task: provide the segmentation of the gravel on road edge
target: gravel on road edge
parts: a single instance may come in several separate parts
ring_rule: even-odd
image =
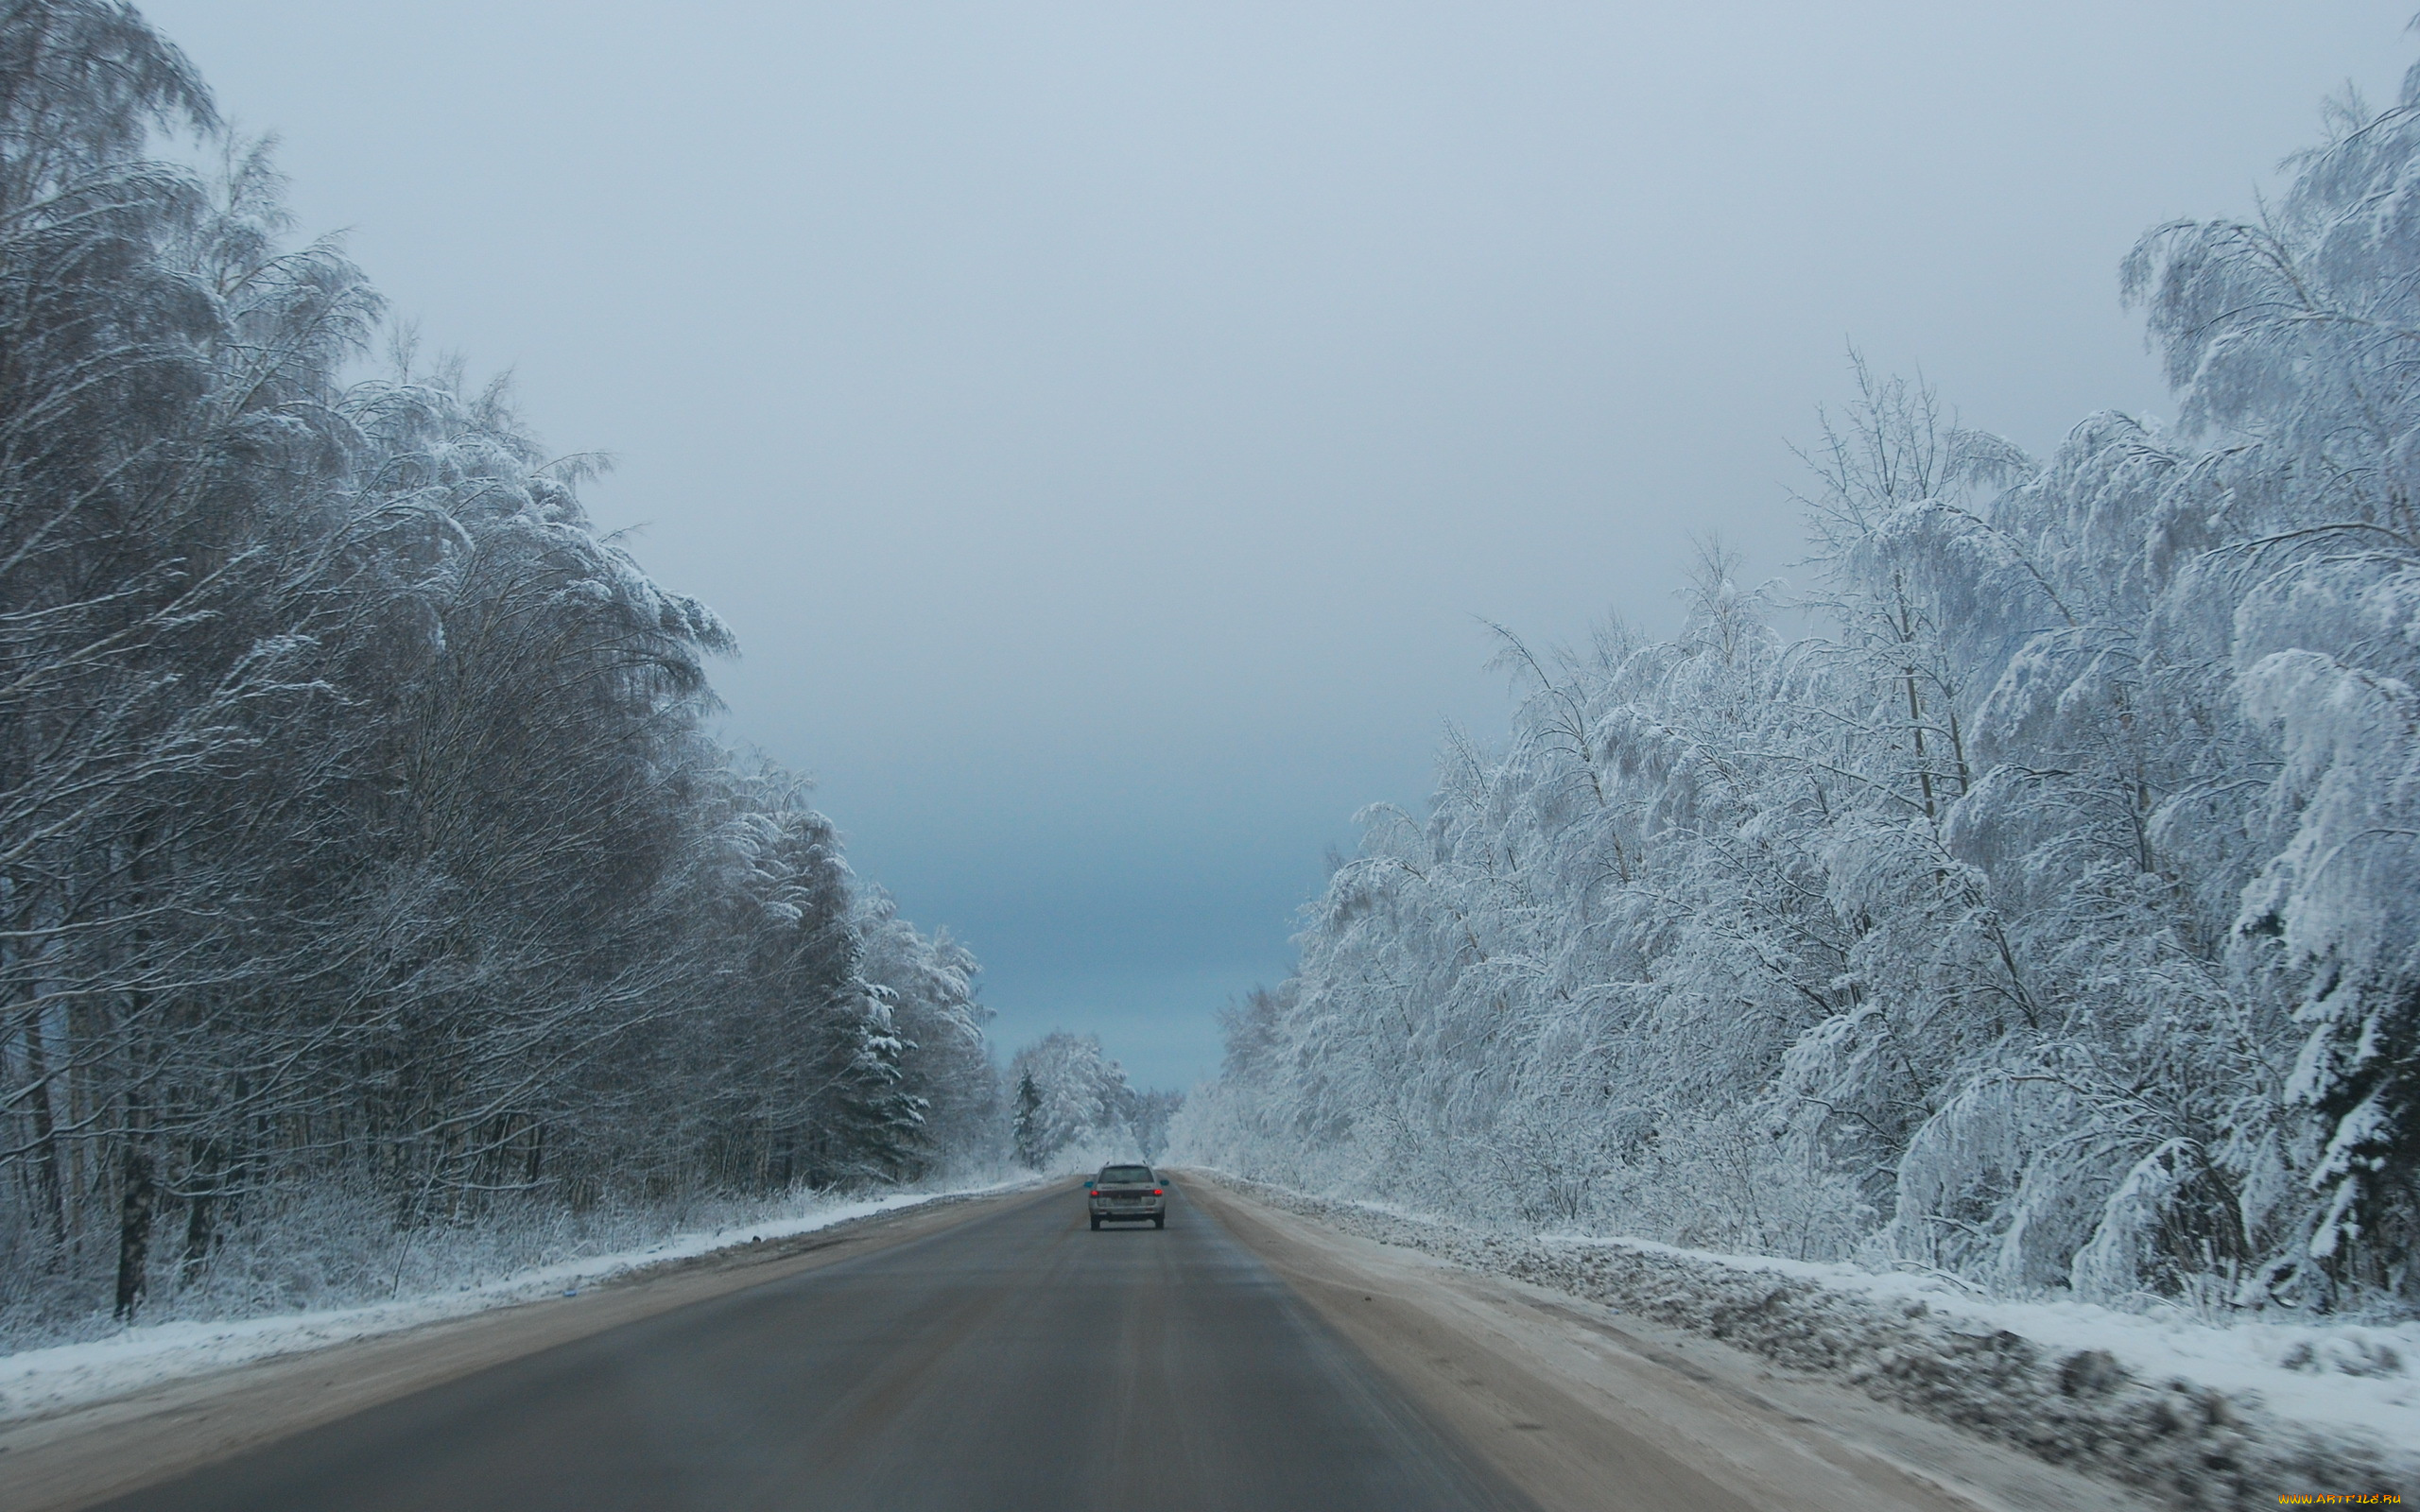
[[[2316,1431],[2271,1413],[2256,1394],[2230,1394],[2184,1380],[2137,1381],[2102,1350],[2055,1355],[2014,1332],[1984,1330],[1912,1302],[1898,1308],[1801,1279],[1612,1245],[1579,1245],[1493,1233],[1328,1198],[1196,1167],[1194,1173],[1354,1234],[1599,1302],[1746,1349],[1790,1370],[1845,1382],[1876,1399],[2195,1511],[2276,1506],[2281,1493],[2406,1491],[2420,1486],[2420,1454]]]

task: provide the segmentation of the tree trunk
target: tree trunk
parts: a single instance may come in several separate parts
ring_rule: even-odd
[[[190,1285],[198,1279],[215,1240],[218,1207],[224,1184],[226,1160],[217,1141],[206,1141],[197,1153],[195,1194],[189,1199],[185,1234],[179,1270],[180,1285]]]
[[[125,1160],[114,1318],[131,1321],[146,1293],[148,1252],[156,1196],[150,1155],[139,1141],[129,1141]]]
[[[67,1247],[67,1225],[64,1199],[65,1183],[62,1179],[42,1022],[38,1015],[29,1017],[26,1027],[27,1070],[34,1128],[38,1151],[37,1184],[43,1211],[49,1223],[54,1246],[51,1266],[55,1269],[60,1264]]]

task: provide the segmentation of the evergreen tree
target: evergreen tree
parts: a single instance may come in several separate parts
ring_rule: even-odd
[[[1042,1124],[1042,1095],[1030,1070],[1019,1074],[1015,1090],[1012,1141],[1016,1160],[1029,1169],[1040,1170],[1049,1153],[1045,1145],[1046,1135]]]

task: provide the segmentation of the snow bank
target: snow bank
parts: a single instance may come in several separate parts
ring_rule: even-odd
[[[1257,1197],[1357,1234],[1596,1300],[1617,1310],[1720,1339],[1789,1367],[1844,1380],[1877,1399],[2020,1448],[2047,1461],[2102,1475],[2189,1509],[2274,1506],[2285,1493],[2412,1491],[2420,1483],[2420,1325],[2214,1323],[2177,1310],[2135,1314],[2085,1303],[1994,1300],[1935,1275],[1866,1273],[1847,1266],[1713,1253],[1634,1240],[1494,1234],[1380,1204],[1325,1198],[1216,1172],[1202,1172]]]
[[[625,1274],[757,1241],[787,1239],[863,1217],[1024,1185],[1023,1179],[942,1192],[901,1194],[862,1200],[793,1202],[769,1208],[759,1220],[676,1233],[647,1246],[524,1269],[495,1280],[405,1297],[385,1303],[222,1321],[174,1321],[128,1328],[106,1338],[0,1355],[0,1421],[42,1416],[268,1357],[299,1352],[549,1297],[567,1297]]]

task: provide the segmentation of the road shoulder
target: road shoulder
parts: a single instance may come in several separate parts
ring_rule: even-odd
[[[629,1274],[575,1297],[526,1303],[179,1380],[116,1399],[0,1425],[0,1504],[15,1512],[67,1512],[168,1479],[219,1459],[479,1370],[686,1305],[873,1254],[1011,1207],[1057,1195],[1064,1183],[939,1201],[851,1221],[786,1240],[742,1245]]]
[[[1614,1494],[1669,1505],[1676,1475],[1705,1482],[1724,1503],[1820,1512],[2135,1512],[2151,1504],[2115,1488],[1826,1383],[1785,1375],[1745,1351],[1509,1278],[1484,1275],[1409,1249],[1375,1243],[1258,1201],[1202,1172],[1181,1173],[1187,1195],[1288,1282],[1306,1304],[1418,1401],[1550,1512],[1600,1512]],[[1701,1492],[1685,1504],[1719,1504]]]

